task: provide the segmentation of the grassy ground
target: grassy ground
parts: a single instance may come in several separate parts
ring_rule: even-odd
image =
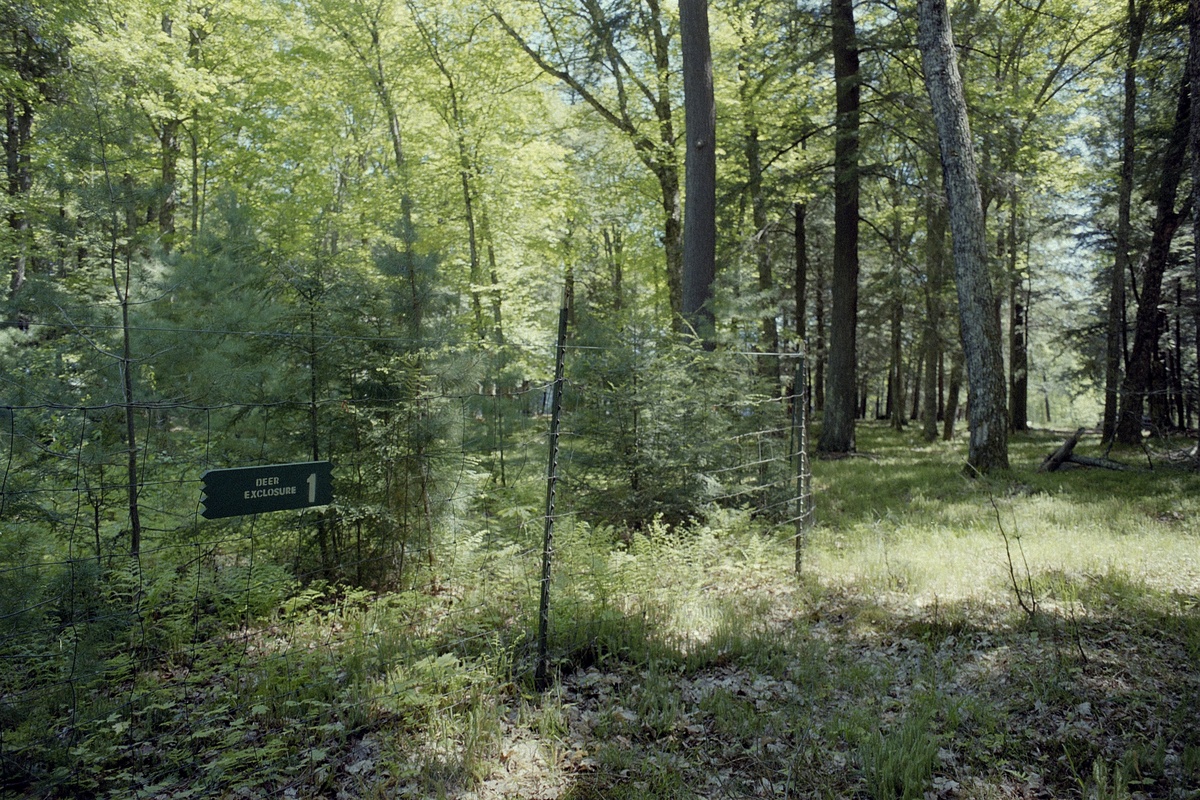
[[[921,798],[1200,798],[1200,473],[1168,463],[1162,454],[1113,453],[1139,471],[1072,470],[1040,475],[1035,468],[1064,435],[1032,434],[1012,443],[1012,474],[983,481],[961,477],[962,443],[927,445],[914,433],[862,425],[859,457],[813,463],[818,524],[806,543],[802,577],[793,573],[795,540],[741,512],[722,512],[694,531],[653,528],[632,538],[564,523],[557,536],[552,637],[556,682],[539,694],[530,679],[540,562],[524,542],[502,551],[465,531],[451,561],[455,573],[427,591],[384,596],[309,587],[273,616],[231,634],[163,653],[151,675],[117,670],[107,681],[121,696],[77,728],[69,750],[6,740],[13,752],[48,753],[64,765],[28,790],[45,797],[571,798]],[[1079,451],[1101,456],[1086,440]]]
[[[496,705],[503,712],[473,781],[413,780],[398,791],[464,797],[589,798],[864,797],[877,798],[1200,797],[1200,477],[1180,468],[1131,473],[1083,470],[1038,475],[1036,465],[1063,438],[1057,434],[1032,435],[1013,443],[1013,475],[985,482],[962,479],[951,449],[869,426],[860,433],[861,457],[814,465],[819,525],[809,541],[802,580],[791,574],[792,542],[735,516],[679,538],[660,533],[602,561],[603,599],[581,589],[556,635],[562,681],[547,695],[520,694]],[[1145,465],[1141,452],[1112,455]]]

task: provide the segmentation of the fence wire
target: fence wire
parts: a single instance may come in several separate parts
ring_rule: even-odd
[[[502,673],[521,683],[539,667],[549,674],[602,638],[604,595],[643,576],[621,573],[611,555],[693,535],[714,517],[735,518],[776,538],[795,537],[797,570],[813,508],[808,468],[805,371],[801,357],[722,352],[631,341],[602,346],[576,341],[565,347],[557,498],[547,519],[546,468],[552,402],[553,352],[509,347],[502,369],[495,349],[424,360],[390,382],[359,375],[352,392],[250,403],[107,403],[69,407],[51,403],[3,406],[0,415],[0,793],[36,797],[162,797],[354,795],[381,746],[370,733],[385,725],[436,728],[447,715],[471,718],[486,695],[475,685]],[[314,455],[334,463],[334,504],[325,507],[215,520],[201,517],[201,474],[210,469],[303,461]],[[414,777],[463,764],[462,744],[432,736],[402,759]],[[539,652],[535,634],[543,595],[548,597],[546,646]],[[553,549],[541,536],[548,520],[557,530]],[[136,547],[130,505],[138,506]]]

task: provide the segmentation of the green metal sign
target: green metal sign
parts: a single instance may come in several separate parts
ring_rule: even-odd
[[[202,517],[209,519],[307,508],[331,504],[333,498],[331,462],[318,461],[277,465],[211,470],[203,473]]]

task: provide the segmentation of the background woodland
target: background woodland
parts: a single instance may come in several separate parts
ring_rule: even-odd
[[[1033,452],[1084,426],[1127,462],[1160,467],[1193,445],[1200,422],[1200,266],[1194,195],[1200,175],[1200,8],[1180,1],[963,0],[947,10],[957,67],[972,147],[946,148],[930,58],[940,4],[793,0],[487,0],[0,1],[0,87],[6,167],[0,228],[0,793],[53,797],[458,795],[695,796],[678,775],[725,775],[713,793],[817,796],[824,788],[879,797],[1016,796],[1018,789],[1186,797],[1200,774],[1200,744],[1180,709],[1195,708],[1196,572],[1191,473],[1084,480],[1024,474]],[[320,460],[334,463],[335,503],[319,510],[217,521],[199,519],[205,469]],[[559,692],[534,702],[528,692],[542,527],[561,524],[553,637]],[[1116,627],[1164,701],[1105,710],[1111,738],[1061,733],[1099,708],[1097,665],[1117,662]],[[546,442],[560,313],[568,330],[558,515],[546,508]],[[986,579],[964,566],[960,584],[897,560],[895,544],[989,553],[1003,569]],[[1076,575],[1067,539],[1137,533],[1142,522],[1175,569],[1098,543]],[[947,200],[948,153],[973,149],[978,209],[968,230]],[[991,662],[1012,635],[1023,695],[949,676]],[[793,696],[798,685],[824,704],[766,723],[739,704]],[[660,767],[708,740],[736,753],[721,763]],[[665,750],[587,752],[592,734]],[[523,770],[555,781],[504,788],[494,776]],[[997,586],[1017,621],[971,594]],[[846,658],[889,646],[869,676]],[[815,484],[818,527],[795,529]],[[1035,531],[1063,548],[1028,551],[1019,542]],[[642,705],[608,707],[622,680]],[[1126,732],[1123,716],[1154,719],[1153,731]],[[970,237],[978,259],[964,274],[960,246]],[[977,739],[992,749],[942,758]],[[809,417],[817,475],[806,473]],[[842,701],[874,691],[864,710]]]

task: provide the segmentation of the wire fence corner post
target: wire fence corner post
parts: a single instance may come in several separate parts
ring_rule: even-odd
[[[813,523],[813,500],[811,490],[811,474],[808,450],[808,419],[807,406],[808,394],[805,350],[802,348],[797,354],[792,396],[792,429],[796,506],[794,517],[795,533],[795,572],[798,579],[802,572],[803,558],[807,537]]]
[[[571,285],[569,281],[564,288],[559,314],[555,361],[555,374],[552,390],[551,419],[548,452],[547,480],[538,627],[538,652],[535,673],[535,688],[542,692],[549,684],[549,651],[550,595],[553,546],[553,535],[558,459],[567,331],[571,299]]]

